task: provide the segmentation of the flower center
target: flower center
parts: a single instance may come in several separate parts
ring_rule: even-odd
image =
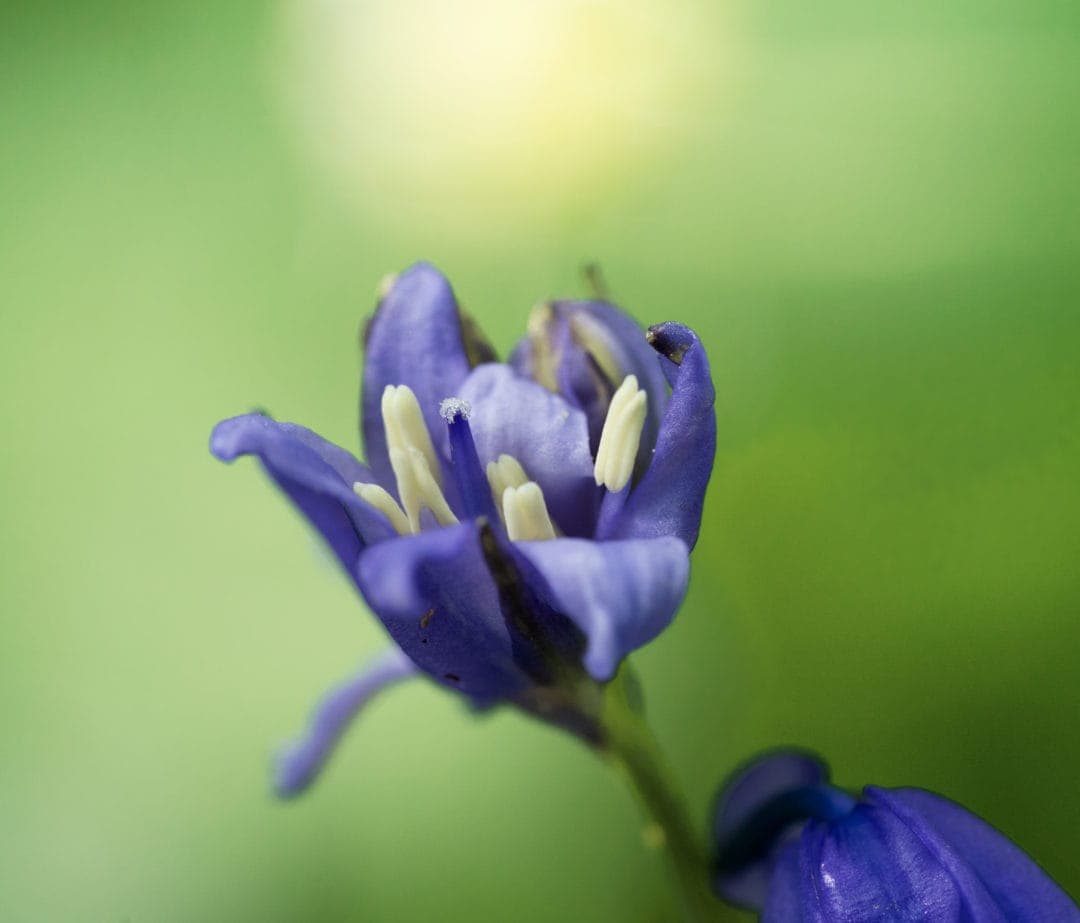
[[[399,500],[378,484],[357,482],[352,487],[361,499],[385,515],[398,534],[417,534],[422,530],[421,513],[427,509],[441,527],[459,522],[442,491],[442,468],[416,396],[407,385],[388,385],[383,392],[381,407],[389,459]],[[439,410],[450,428],[453,470],[468,517],[499,514],[512,541],[554,540],[559,534],[551,519],[541,486],[529,478],[518,459],[504,453],[481,470],[468,425],[469,405],[458,398],[444,399]],[[633,375],[628,375],[612,397],[599,443],[594,470],[596,484],[618,493],[630,482],[646,415],[646,395]]]
[[[416,534],[422,530],[421,511],[429,510],[440,526],[458,523],[458,518],[451,509],[441,488],[441,466],[414,392],[406,385],[391,386],[384,390],[381,406],[389,457],[400,503],[384,488],[376,484],[356,482],[352,487],[360,498],[384,514],[399,535]],[[475,486],[490,494],[512,541],[552,540],[558,534],[550,518],[542,490],[536,482],[530,480],[518,460],[506,453],[487,465],[485,478],[478,465],[472,448],[472,460],[455,458],[455,474],[465,481],[462,492],[475,498]],[[468,404],[456,398],[447,398],[439,408],[454,433],[454,427],[464,428],[471,448],[471,435],[467,431]],[[471,484],[469,467],[476,467],[477,485]],[[469,514],[479,514],[483,509],[469,510]],[[472,506],[485,506],[473,498]]]

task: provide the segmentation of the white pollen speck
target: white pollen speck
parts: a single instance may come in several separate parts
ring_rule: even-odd
[[[453,422],[454,418],[459,415],[466,420],[469,419],[471,412],[471,405],[466,401],[462,399],[454,397],[450,397],[443,400],[440,404],[439,414],[449,423]]]

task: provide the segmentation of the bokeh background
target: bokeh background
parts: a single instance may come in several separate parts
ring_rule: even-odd
[[[662,920],[673,908],[663,868],[644,845],[633,799],[584,748],[511,712],[480,719],[422,682],[387,695],[362,718],[317,788],[297,803],[277,804],[267,791],[267,754],[299,729],[317,695],[383,644],[382,632],[300,522],[249,463],[225,469],[206,453],[215,420],[260,405],[356,448],[357,330],[381,277],[421,257],[438,263],[502,350],[512,345],[536,299],[584,293],[579,267],[598,260],[615,297],[645,323],[677,317],[696,326],[710,350],[719,394],[720,445],[689,600],[673,628],[637,657],[654,724],[701,820],[717,780],[756,749],[789,741],[821,750],[842,784],[916,784],[950,793],[1010,833],[1073,893],[1080,892],[1080,568],[1080,351],[1080,12],[1074,2],[800,2],[360,0],[157,4],[107,0],[98,3],[6,2],[0,10],[0,498],[0,917],[6,920]]]

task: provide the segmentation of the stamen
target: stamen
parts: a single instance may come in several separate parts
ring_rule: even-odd
[[[420,513],[424,509],[430,510],[439,524],[448,525],[458,521],[441,490],[441,467],[415,395],[406,385],[388,385],[383,393],[381,407],[390,462],[394,474],[401,503],[400,508],[384,490],[370,490],[376,485],[366,485],[361,497],[389,516],[396,529],[403,534],[418,533],[421,529]],[[401,520],[391,512],[391,504],[405,519],[407,526],[405,530],[400,529]]]
[[[646,393],[640,389],[635,375],[628,375],[612,397],[597,451],[594,472],[596,484],[604,486],[611,492],[621,491],[630,480],[638,451],[646,414]]]
[[[541,488],[535,482],[529,481],[518,487],[507,487],[504,492],[502,506],[509,538],[513,541],[534,541],[555,539],[556,533],[548,513]]]
[[[422,451],[411,447],[409,453],[414,483],[418,490],[419,505],[416,511],[416,523],[414,530],[419,532],[419,508],[427,508],[432,512],[440,525],[446,526],[458,523],[458,519],[449,506],[432,472]],[[411,524],[414,517],[409,513]]]
[[[381,410],[386,433],[387,445],[391,453],[396,449],[402,450],[413,446],[423,452],[431,472],[437,483],[441,485],[441,468],[419,404],[413,391],[406,385],[388,385],[384,391],[381,404]]]
[[[391,449],[390,462],[395,475],[402,508],[407,518],[410,532],[418,534],[421,530],[420,512],[425,508],[431,510],[439,524],[447,525],[457,522],[432,474],[422,451],[412,446],[402,449]]]
[[[538,383],[549,390],[558,391],[556,372],[558,360],[549,337],[549,328],[553,321],[554,311],[550,304],[541,302],[531,310],[527,323],[527,333],[532,349],[533,376]]]
[[[386,516],[395,530],[402,535],[410,534],[409,520],[392,495],[379,485],[359,482],[353,484],[354,492],[364,501]]]
[[[596,363],[607,378],[613,383],[619,379],[620,369],[619,364],[602,333],[598,323],[586,315],[582,314],[575,314],[570,321],[570,326],[575,340],[582,349],[591,354]]]
[[[525,484],[529,479],[521,465],[513,456],[506,454],[501,454],[496,461],[487,463],[486,474],[497,506],[501,511],[503,497],[507,488],[511,487],[516,488]]]

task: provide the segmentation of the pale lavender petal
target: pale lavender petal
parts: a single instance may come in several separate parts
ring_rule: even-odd
[[[548,541],[516,543],[516,547],[536,568],[550,588],[559,609],[575,623],[588,639],[583,665],[597,681],[611,680],[624,656],[655,638],[672,620],[686,590],[689,572],[688,552],[682,540],[672,538],[599,543],[578,539],[557,539]]]
[[[600,494],[593,479],[593,464],[584,414],[561,398],[503,365],[487,364],[474,369],[457,394],[471,405],[470,424],[480,462],[485,465],[503,454],[512,455],[520,462],[528,476],[541,486],[552,520],[568,535],[592,536]]]
[[[223,421],[216,426],[210,440],[211,453],[223,461],[230,462],[242,455],[253,455],[259,458],[268,474],[322,535],[352,578],[358,555],[366,545],[396,534],[386,517],[358,498],[352,487],[352,479],[370,480],[370,472],[344,450],[323,440],[312,432],[294,424],[280,423],[260,414],[248,414]]]
[[[391,685],[416,675],[418,669],[398,647],[388,649],[352,677],[329,691],[316,706],[304,736],[283,748],[276,758],[274,781],[276,793],[285,798],[295,797],[306,790],[322,770],[341,738],[358,713],[379,693]]]

